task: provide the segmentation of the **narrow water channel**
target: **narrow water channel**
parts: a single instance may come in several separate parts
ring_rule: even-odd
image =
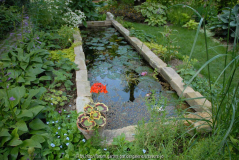
[[[135,125],[144,118],[146,122],[150,120],[150,113],[149,109],[157,107],[153,106],[147,105],[145,99],[152,99],[152,92],[157,99],[161,99],[160,104],[157,104],[158,107],[162,107],[168,111],[168,116],[174,116],[176,112],[173,102],[175,98],[175,96],[172,91],[165,91],[164,89],[155,75],[154,71],[140,55],[126,41],[115,28],[103,27],[98,28],[81,29],[81,34],[83,38],[83,49],[86,56],[86,63],[88,71],[88,75],[91,86],[95,83],[101,83],[106,86],[108,93],[101,93],[99,94],[93,93],[93,98],[94,102],[99,102],[104,103],[109,107],[109,111],[107,114],[107,124],[106,129],[117,129],[131,125]],[[166,98],[169,103],[165,106],[164,102]]]

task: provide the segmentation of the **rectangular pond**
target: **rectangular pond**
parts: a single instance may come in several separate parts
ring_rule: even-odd
[[[165,89],[165,87],[156,73],[132,46],[131,47],[122,35],[114,28],[110,27],[99,27],[93,28],[81,29],[81,35],[83,39],[83,48],[86,58],[86,62],[90,84],[101,83],[106,86],[108,93],[93,93],[92,97],[95,102],[105,103],[109,108],[107,115],[107,124],[106,129],[116,129],[125,127],[131,125],[136,125],[140,120],[144,119],[146,122],[150,120],[150,114],[152,110],[160,114],[159,110],[167,110],[167,116],[176,116],[177,112],[176,106],[178,97],[175,92]],[[154,101],[155,101],[154,105],[148,103]]]

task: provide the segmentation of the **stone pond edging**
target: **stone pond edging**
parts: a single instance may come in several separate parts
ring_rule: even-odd
[[[87,22],[88,27],[101,27],[114,26],[124,37],[144,58],[151,66],[158,71],[161,75],[171,86],[177,93],[179,97],[185,97],[187,102],[196,112],[192,114],[185,115],[185,117],[196,119],[204,118],[211,121],[211,103],[207,100],[198,92],[194,91],[191,87],[187,86],[185,89],[183,81],[181,77],[173,68],[169,67],[145,45],[138,38],[134,37],[130,37],[130,32],[119,23],[111,17],[104,21],[93,21]],[[85,60],[85,56],[83,51],[82,44],[74,48],[75,55],[75,62],[80,70],[76,72],[76,84],[77,92],[76,107],[77,113],[82,112],[85,105],[91,102],[93,102],[92,95],[90,92],[90,83],[88,80],[87,70]],[[113,142],[113,138],[124,132],[126,136],[126,140],[133,141],[134,139],[135,126],[128,126],[120,129],[110,130],[104,130],[101,137],[106,139],[105,143],[109,145]],[[198,121],[194,122],[190,120],[184,122],[184,124],[188,126],[195,127],[198,132],[207,132],[211,130],[210,126],[206,122],[202,121]],[[82,40],[79,30],[73,35],[74,39],[74,43],[83,41]]]

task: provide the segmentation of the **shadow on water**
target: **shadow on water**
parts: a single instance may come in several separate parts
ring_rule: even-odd
[[[174,104],[170,103],[175,97],[165,91],[154,75],[154,71],[143,59],[126,41],[114,28],[108,28],[103,27],[99,28],[94,28],[81,30],[81,34],[83,38],[83,49],[86,56],[86,63],[88,71],[88,75],[91,85],[97,82],[106,85],[108,92],[107,94],[101,93],[99,94],[93,93],[93,100],[96,102],[100,102],[104,103],[109,107],[109,111],[107,114],[107,129],[116,129],[131,125],[136,125],[138,121],[143,119],[147,122],[150,118],[150,113],[146,104],[145,98],[149,99],[153,89],[157,98],[161,96],[167,97],[169,101],[168,106],[164,109],[168,110],[168,116],[172,116],[176,115]],[[159,106],[163,106],[165,104],[156,104]]]

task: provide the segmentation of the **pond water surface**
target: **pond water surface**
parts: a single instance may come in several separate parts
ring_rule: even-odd
[[[81,30],[81,34],[83,38],[83,48],[86,58],[86,63],[88,71],[88,75],[91,86],[95,83],[101,83],[106,86],[108,93],[101,93],[99,94],[93,93],[93,98],[94,102],[99,102],[104,103],[109,107],[109,111],[107,114],[107,124],[106,129],[117,129],[131,125],[135,125],[144,118],[146,122],[150,120],[150,112],[151,108],[160,107],[168,111],[168,116],[176,116],[176,111],[174,105],[175,93],[171,91],[165,91],[164,89],[155,75],[154,71],[142,57],[131,47],[120,33],[115,30],[117,29],[106,27],[101,27],[99,28],[94,28]],[[151,100],[153,95],[158,99],[162,100],[155,105],[147,105],[145,99]],[[168,102],[166,107],[166,103],[165,105],[166,98]]]

